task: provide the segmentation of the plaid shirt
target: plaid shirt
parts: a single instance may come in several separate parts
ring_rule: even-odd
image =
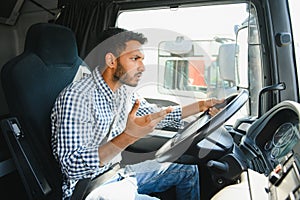
[[[155,107],[134,93],[130,94],[125,86],[121,87],[114,93],[105,82],[100,74],[99,70],[94,70],[92,74],[78,81],[72,83],[63,90],[57,98],[51,114],[52,128],[52,134],[51,143],[54,155],[61,167],[63,174],[63,199],[72,195],[72,193],[78,180],[89,177],[94,177],[104,172],[109,168],[109,164],[101,168],[98,153],[98,148],[102,140],[107,136],[109,141],[121,133],[125,128],[127,120],[127,116],[131,109],[136,99],[139,98],[141,102],[137,115],[141,116],[155,111]],[[181,107],[175,106],[173,112],[167,115],[158,126],[170,126],[179,128],[182,124],[181,117]]]

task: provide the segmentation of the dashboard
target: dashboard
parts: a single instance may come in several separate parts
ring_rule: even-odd
[[[299,140],[300,136],[299,127],[299,105],[293,102],[287,101],[279,104],[271,109],[265,114],[255,121],[248,130],[247,137],[242,140],[241,146],[248,158],[248,164],[250,168],[261,173],[268,174],[279,164],[285,161],[287,155],[291,152],[293,148]]]
[[[288,154],[288,152],[292,150],[293,146],[297,143],[297,141],[299,138],[299,128],[297,124],[294,124],[290,122],[286,122],[282,124],[281,124],[274,133],[271,139],[264,144],[264,149],[265,153],[270,160],[275,160],[275,162],[279,160],[283,157]]]

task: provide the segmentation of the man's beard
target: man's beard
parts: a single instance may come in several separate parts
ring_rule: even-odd
[[[118,59],[117,60],[117,68],[115,74],[114,72],[114,77],[113,77],[115,81],[118,81],[123,84],[127,84],[126,85],[134,87],[137,86],[137,83],[131,83],[130,81],[130,77],[128,73],[124,70],[124,66],[122,65]]]

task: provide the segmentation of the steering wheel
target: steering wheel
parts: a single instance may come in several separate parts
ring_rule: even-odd
[[[207,110],[195,120],[189,124],[183,129],[178,132],[174,137],[169,140],[156,152],[155,157],[158,162],[174,162],[177,160],[189,150],[196,147],[196,144],[212,133],[217,129],[229,119],[247,102],[249,95],[248,91],[243,89],[238,94],[234,94],[229,96],[225,99],[223,103],[215,105],[216,108],[224,108],[213,117],[210,117]]]

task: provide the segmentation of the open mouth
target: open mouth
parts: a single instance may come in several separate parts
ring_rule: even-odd
[[[138,73],[134,76],[138,79],[141,79],[142,75],[142,73]]]

